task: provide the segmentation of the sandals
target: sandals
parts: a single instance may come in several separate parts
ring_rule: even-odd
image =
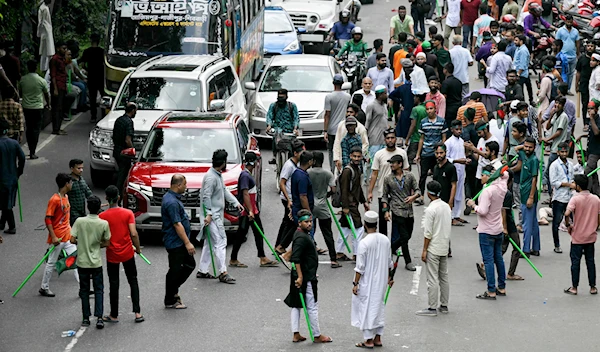
[[[469,221],[465,220],[461,218],[455,218],[457,219],[453,219],[461,223],[465,224],[469,224]]]
[[[218,278],[208,273],[203,273],[199,271],[198,271],[196,275],[196,278],[203,279],[215,279]]]
[[[272,261],[262,264],[260,264],[260,267],[278,267],[278,262],[274,261]]]
[[[135,323],[140,323],[146,320],[145,319],[142,315],[141,317],[137,318],[135,318]]]
[[[318,249],[317,252],[319,255],[323,255],[327,253],[328,251],[329,250],[322,249]]]
[[[574,287],[570,287],[565,289],[564,290],[563,292],[570,295],[577,295],[577,292],[574,292],[570,290]]]
[[[451,224],[453,226],[458,226],[460,227],[465,226],[464,223],[461,222],[457,220],[453,220]]]
[[[102,318],[102,319],[104,322],[113,323],[117,323],[120,321],[117,319],[113,319],[109,316],[107,315]]]
[[[342,265],[338,263],[332,263],[331,266],[331,268],[338,268],[342,267]]]
[[[363,342],[359,342],[361,343],[357,343],[356,342],[355,347],[361,348],[372,349],[375,347],[373,346],[368,346]]]
[[[343,257],[337,257],[336,260],[339,261],[351,261],[353,260],[346,255],[341,256]]]
[[[247,265],[240,262],[236,263],[230,263],[229,266],[231,267],[244,268],[248,268],[248,266]]]
[[[598,289],[594,286],[595,287],[591,287],[590,290],[590,294],[594,295],[598,294]]]
[[[235,282],[236,280],[228,274],[221,274],[219,277],[219,281],[223,283],[230,284],[235,284]]]
[[[187,307],[182,303],[178,301],[177,302],[171,305],[165,305],[165,308],[170,309],[186,309]]]
[[[475,295],[477,299],[490,300],[496,300],[496,296],[490,296],[488,292],[486,291],[482,294]]]
[[[326,337],[328,338],[324,341],[321,341],[320,336],[319,337],[315,337],[315,341],[314,339],[313,343],[330,343],[334,341],[330,338],[332,337]]]
[[[498,288],[496,291],[496,295],[499,296],[503,296],[503,297],[507,295],[505,290],[505,292],[500,292]]]

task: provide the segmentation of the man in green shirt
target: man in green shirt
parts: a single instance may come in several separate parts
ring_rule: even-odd
[[[22,77],[19,84],[22,100],[22,105],[24,112],[26,127],[26,137],[30,152],[30,159],[37,159],[36,150],[42,125],[44,107],[50,108],[50,98],[46,81],[37,74],[37,63],[34,59],[27,62],[28,74]]]
[[[524,144],[515,147],[515,151],[518,152],[521,161],[522,161],[520,181],[520,188],[522,224],[524,234],[522,251],[528,256],[533,255],[539,256],[540,244],[540,240],[539,227],[536,214],[538,198],[537,189],[537,184],[539,165],[539,161],[535,154],[536,141],[531,137],[526,137]]]
[[[448,50],[444,46],[444,37],[440,34],[435,34],[432,40],[433,44],[433,48],[431,52],[432,54],[436,55],[437,59],[437,66],[438,74],[440,78],[441,82],[443,82],[445,76],[443,72],[443,68],[447,63],[451,62],[450,54]]]
[[[393,16],[390,21],[390,43],[398,43],[398,34],[403,32],[414,36],[414,21],[413,16],[407,15],[407,11],[405,6],[399,6],[398,11],[398,15]]]
[[[89,326],[91,313],[89,304],[90,280],[93,281],[95,296],[95,310],[94,314],[97,318],[96,327],[101,330],[104,326],[103,317],[103,277],[101,248],[108,246],[111,235],[109,224],[106,220],[102,220],[98,216],[101,206],[101,200],[96,196],[92,196],[87,199],[87,204],[90,215],[78,218],[73,225],[71,232],[71,242],[78,244],[77,267],[80,279],[80,286],[79,295],[82,301],[82,311],[83,315],[82,326]]]
[[[421,136],[418,130],[422,120],[427,117],[427,114],[425,106],[425,99],[426,93],[421,95],[414,95],[414,105],[410,117],[411,122],[405,143],[408,146],[407,151],[408,160],[412,162],[416,156],[419,142]]]

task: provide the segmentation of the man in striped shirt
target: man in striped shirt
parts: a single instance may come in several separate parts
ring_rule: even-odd
[[[445,142],[447,129],[445,126],[445,120],[436,114],[436,104],[432,101],[427,101],[425,104],[427,114],[427,118],[422,120],[418,131],[421,135],[416,156],[414,160],[415,163],[420,163],[421,172],[419,182],[419,189],[425,189],[425,183],[429,170],[433,171],[436,164],[436,160],[434,151],[436,144]]]
[[[471,107],[475,109],[476,113],[472,123],[477,123],[481,118],[486,122],[488,121],[488,117],[487,112],[485,105],[481,102],[482,94],[476,91],[471,93],[469,100],[466,104],[460,107],[456,117],[448,116],[446,117],[450,119],[455,118],[462,122],[463,128],[466,127],[467,123],[464,113],[467,108]]]

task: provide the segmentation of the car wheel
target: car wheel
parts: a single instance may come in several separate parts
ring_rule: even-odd
[[[113,179],[114,173],[115,172],[110,171],[94,169],[93,167],[90,167],[90,172],[92,183],[95,187],[102,188],[104,188],[111,184]]]

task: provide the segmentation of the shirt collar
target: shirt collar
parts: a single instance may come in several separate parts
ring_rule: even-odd
[[[90,214],[92,213],[88,214],[88,217],[94,219],[99,218],[98,214]]]
[[[182,195],[175,192],[170,189],[169,189],[168,193],[169,193],[173,195],[178,199],[181,199]]]
[[[222,176],[222,173],[221,172],[216,170],[216,169],[213,168],[215,167],[211,167],[210,170],[220,177]]]

